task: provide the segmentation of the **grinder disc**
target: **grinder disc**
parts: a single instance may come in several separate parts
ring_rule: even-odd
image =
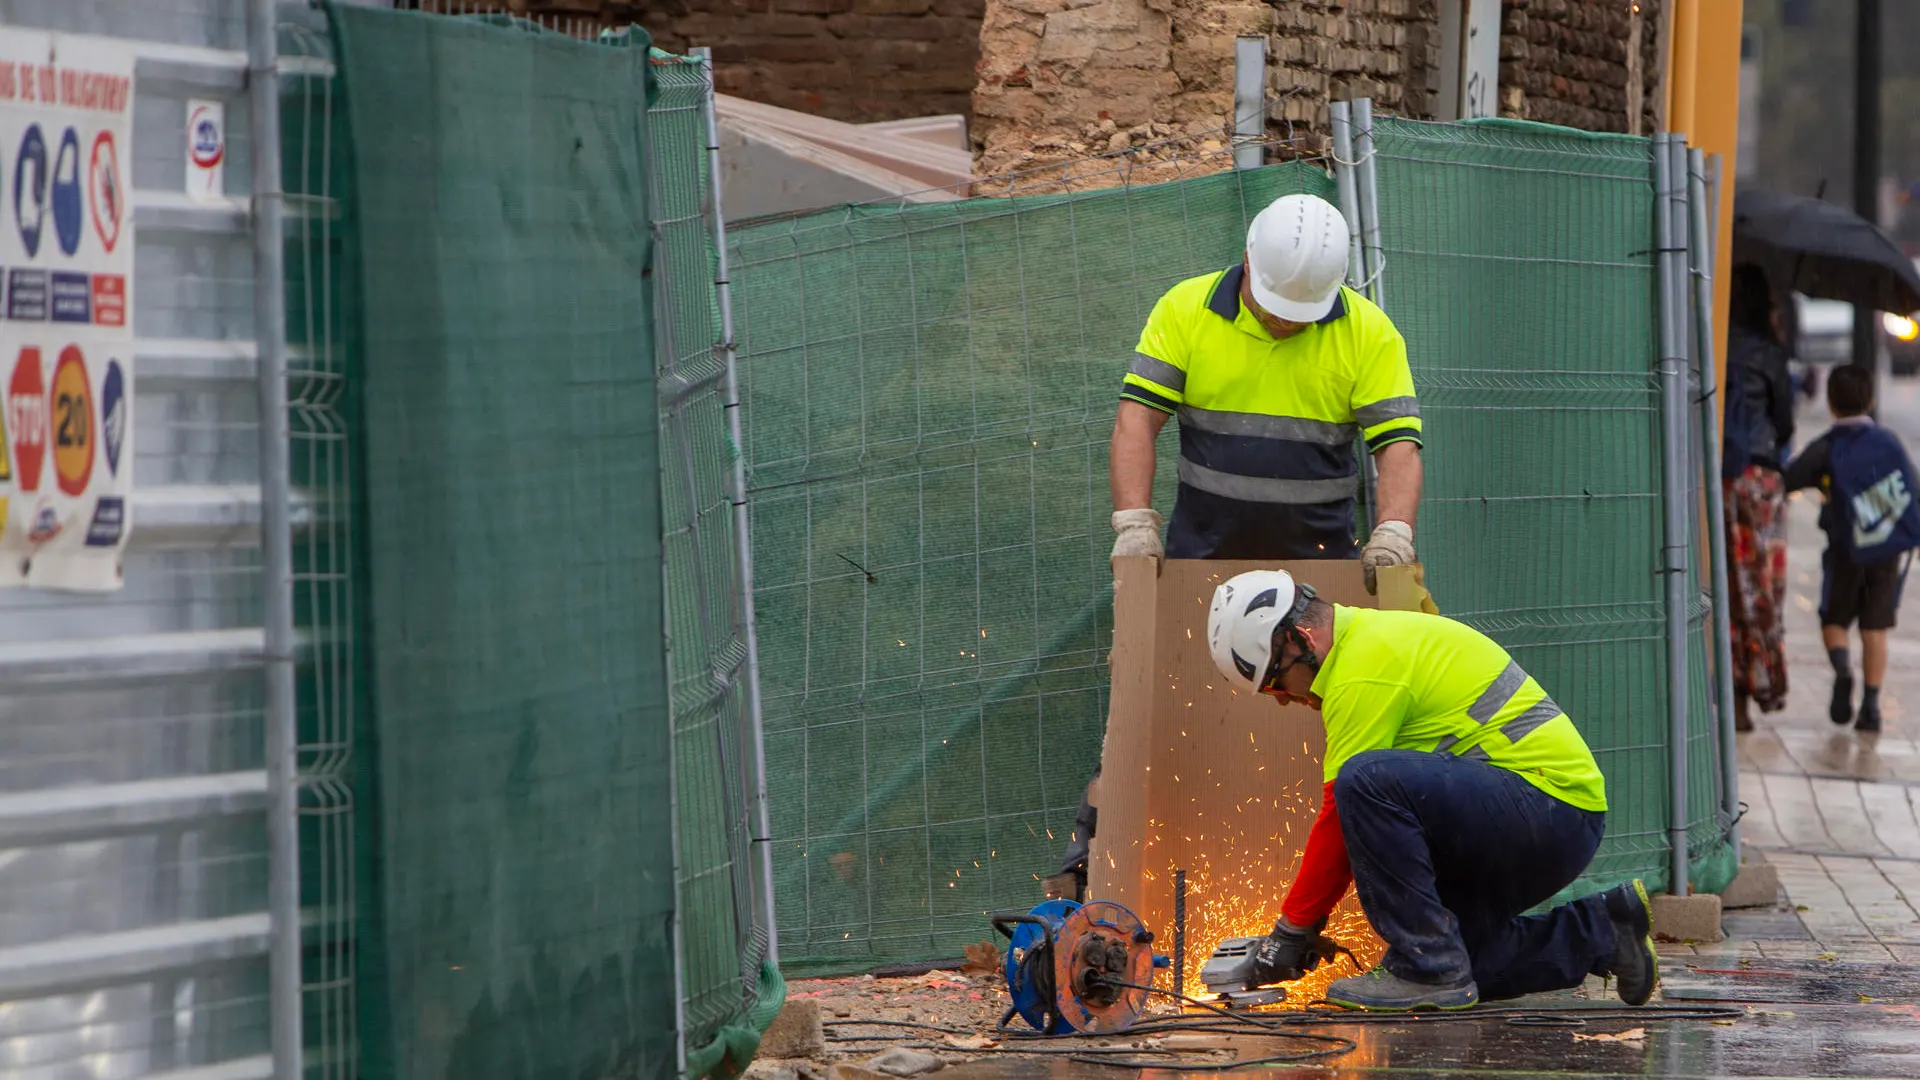
[[[1137,916],[1118,904],[1096,900],[1069,914],[1057,934],[1054,954],[1056,1003],[1061,1016],[1078,1031],[1097,1034],[1123,1031],[1142,1015],[1148,994],[1145,989],[1112,987],[1101,982],[1102,977],[1145,988],[1152,979],[1152,935]]]

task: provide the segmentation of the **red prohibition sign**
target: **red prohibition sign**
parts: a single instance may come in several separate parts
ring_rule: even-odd
[[[124,214],[124,204],[119,177],[117,155],[112,132],[102,130],[93,143],[90,164],[90,197],[92,223],[107,253],[112,253],[117,242]]]

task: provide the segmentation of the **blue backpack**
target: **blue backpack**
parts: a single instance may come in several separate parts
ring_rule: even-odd
[[[1916,505],[1916,493],[1920,491],[1913,465],[1898,438],[1878,424],[1836,424],[1830,433],[1829,471],[1832,482],[1831,496],[1840,512],[1844,527],[1839,531],[1852,561],[1858,564],[1881,563],[1920,546],[1920,505]]]

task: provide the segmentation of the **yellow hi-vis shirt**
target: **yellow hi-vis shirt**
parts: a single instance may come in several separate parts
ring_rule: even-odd
[[[1177,558],[1303,558],[1352,556],[1354,499],[1358,485],[1354,438],[1363,437],[1369,453],[1399,441],[1421,442],[1422,426],[1403,338],[1380,308],[1344,287],[1327,317],[1282,340],[1270,335],[1240,301],[1244,265],[1182,281],[1160,297],[1143,330],[1120,396],[1178,417],[1180,434],[1179,493],[1167,540],[1168,555]]]
[[[1501,646],[1471,627],[1444,617],[1415,612],[1362,609],[1336,605],[1333,644],[1311,690],[1320,697],[1327,738],[1323,778],[1330,783],[1353,756],[1375,749],[1401,749],[1451,753],[1512,771],[1548,794],[1580,809],[1603,812],[1607,807],[1603,777],[1587,745],[1569,717]]]

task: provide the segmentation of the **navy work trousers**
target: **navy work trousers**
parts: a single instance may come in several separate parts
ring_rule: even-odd
[[[1587,867],[1603,835],[1605,814],[1576,808],[1541,791],[1514,772],[1447,753],[1379,749],[1357,755],[1343,766],[1333,791],[1359,898],[1372,926],[1389,945],[1383,964],[1396,976],[1421,984],[1457,984],[1471,975],[1483,999],[1494,1000],[1575,986],[1610,960],[1615,935],[1602,898],[1597,893],[1538,915],[1521,914],[1569,885]]]

